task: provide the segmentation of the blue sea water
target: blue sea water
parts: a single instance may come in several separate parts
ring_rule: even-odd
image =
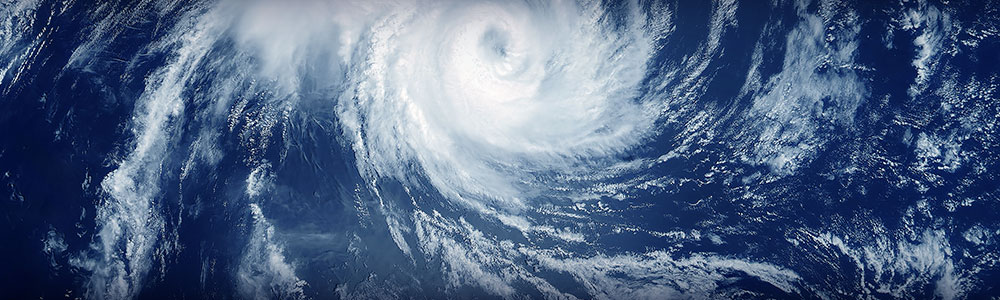
[[[1000,90],[1000,4],[995,1],[586,1],[572,2],[408,1],[386,2],[314,1],[73,1],[19,0],[0,2],[0,191],[2,202],[0,294],[5,298],[554,298],[987,298],[997,296],[1000,188]]]

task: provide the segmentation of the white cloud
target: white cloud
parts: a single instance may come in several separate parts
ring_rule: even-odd
[[[925,230],[913,240],[895,239],[883,235],[851,239],[841,237],[828,232],[820,233],[805,231],[808,237],[817,242],[848,256],[855,264],[860,280],[855,290],[869,295],[886,294],[899,298],[911,296],[911,292],[921,287],[934,287],[936,295],[945,299],[961,298],[968,289],[968,280],[957,269],[954,259],[955,254],[945,232],[941,230]],[[827,287],[814,287],[822,290]]]
[[[786,35],[785,54],[781,71],[771,77],[762,85],[751,80],[747,82],[743,92],[752,91],[753,106],[743,119],[749,126],[741,129],[739,135],[748,139],[751,145],[746,157],[749,161],[769,166],[774,174],[790,175],[809,162],[816,153],[824,147],[829,137],[823,133],[836,131],[840,135],[852,128],[855,111],[868,95],[868,89],[855,72],[854,59],[858,45],[857,36],[860,28],[857,24],[855,13],[846,8],[825,5],[818,15],[808,13],[805,9],[808,3],[800,1],[798,24]],[[754,60],[761,60],[761,56],[754,56]]]
[[[141,289],[152,264],[152,259],[165,225],[156,203],[162,197],[160,188],[165,160],[177,141],[179,129],[175,124],[185,108],[182,93],[194,73],[195,68],[208,52],[218,30],[211,17],[202,16],[201,22],[182,23],[160,43],[153,43],[151,51],[169,52],[171,56],[166,65],[147,78],[145,90],[138,100],[130,128],[135,138],[127,155],[118,165],[116,169],[108,174],[100,184],[106,198],[98,205],[95,220],[99,231],[91,247],[96,253],[84,252],[70,261],[75,265],[90,272],[87,282],[88,297],[101,299],[106,298],[121,299],[135,297]]]
[[[236,283],[241,296],[246,299],[306,299],[303,288],[308,284],[296,276],[294,267],[286,261],[283,248],[276,239],[275,227],[265,218],[261,209],[257,204],[250,204],[249,207],[253,222],[249,241],[242,258],[236,271]]]

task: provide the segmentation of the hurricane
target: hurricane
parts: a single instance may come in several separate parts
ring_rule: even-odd
[[[373,29],[365,52],[352,54],[349,62],[348,87],[337,110],[348,135],[361,135],[352,142],[361,169],[409,183],[411,174],[422,174],[442,195],[482,209],[525,209],[524,194],[558,180],[528,179],[549,174],[581,176],[602,171],[617,159],[611,157],[633,148],[649,135],[662,108],[639,91],[656,41],[642,27],[664,27],[666,16],[626,15],[611,21],[604,13],[573,3],[548,3],[535,7],[525,3],[459,3],[422,4],[402,8],[413,13],[393,13]],[[610,30],[609,26],[622,26],[621,32]]]
[[[538,299],[938,299],[990,298],[999,295],[1000,169],[1000,1],[923,1],[869,2],[825,0],[738,1],[446,0],[234,0],[122,1],[0,0],[0,184],[4,269],[0,274],[0,296],[12,298],[462,299],[469,298]]]

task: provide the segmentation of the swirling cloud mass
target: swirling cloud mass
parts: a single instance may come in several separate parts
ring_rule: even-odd
[[[626,152],[648,137],[662,108],[649,96],[639,93],[655,46],[655,38],[644,30],[664,27],[669,15],[626,15],[614,20],[590,3],[459,3],[436,2],[397,7],[401,11],[379,12],[387,16],[370,29],[370,36],[354,37],[345,46],[357,49],[345,63],[348,86],[338,111],[348,135],[358,135],[353,144],[361,168],[378,175],[388,175],[409,183],[413,174],[423,175],[445,196],[482,209],[523,209],[525,194],[557,182],[550,178],[537,180],[532,177],[599,172],[613,162],[612,156]]]

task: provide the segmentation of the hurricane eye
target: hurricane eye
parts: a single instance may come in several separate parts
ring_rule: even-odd
[[[509,36],[498,29],[494,28],[490,28],[484,32],[480,41],[480,45],[487,55],[499,58],[503,58],[508,56],[510,44],[509,41]]]

